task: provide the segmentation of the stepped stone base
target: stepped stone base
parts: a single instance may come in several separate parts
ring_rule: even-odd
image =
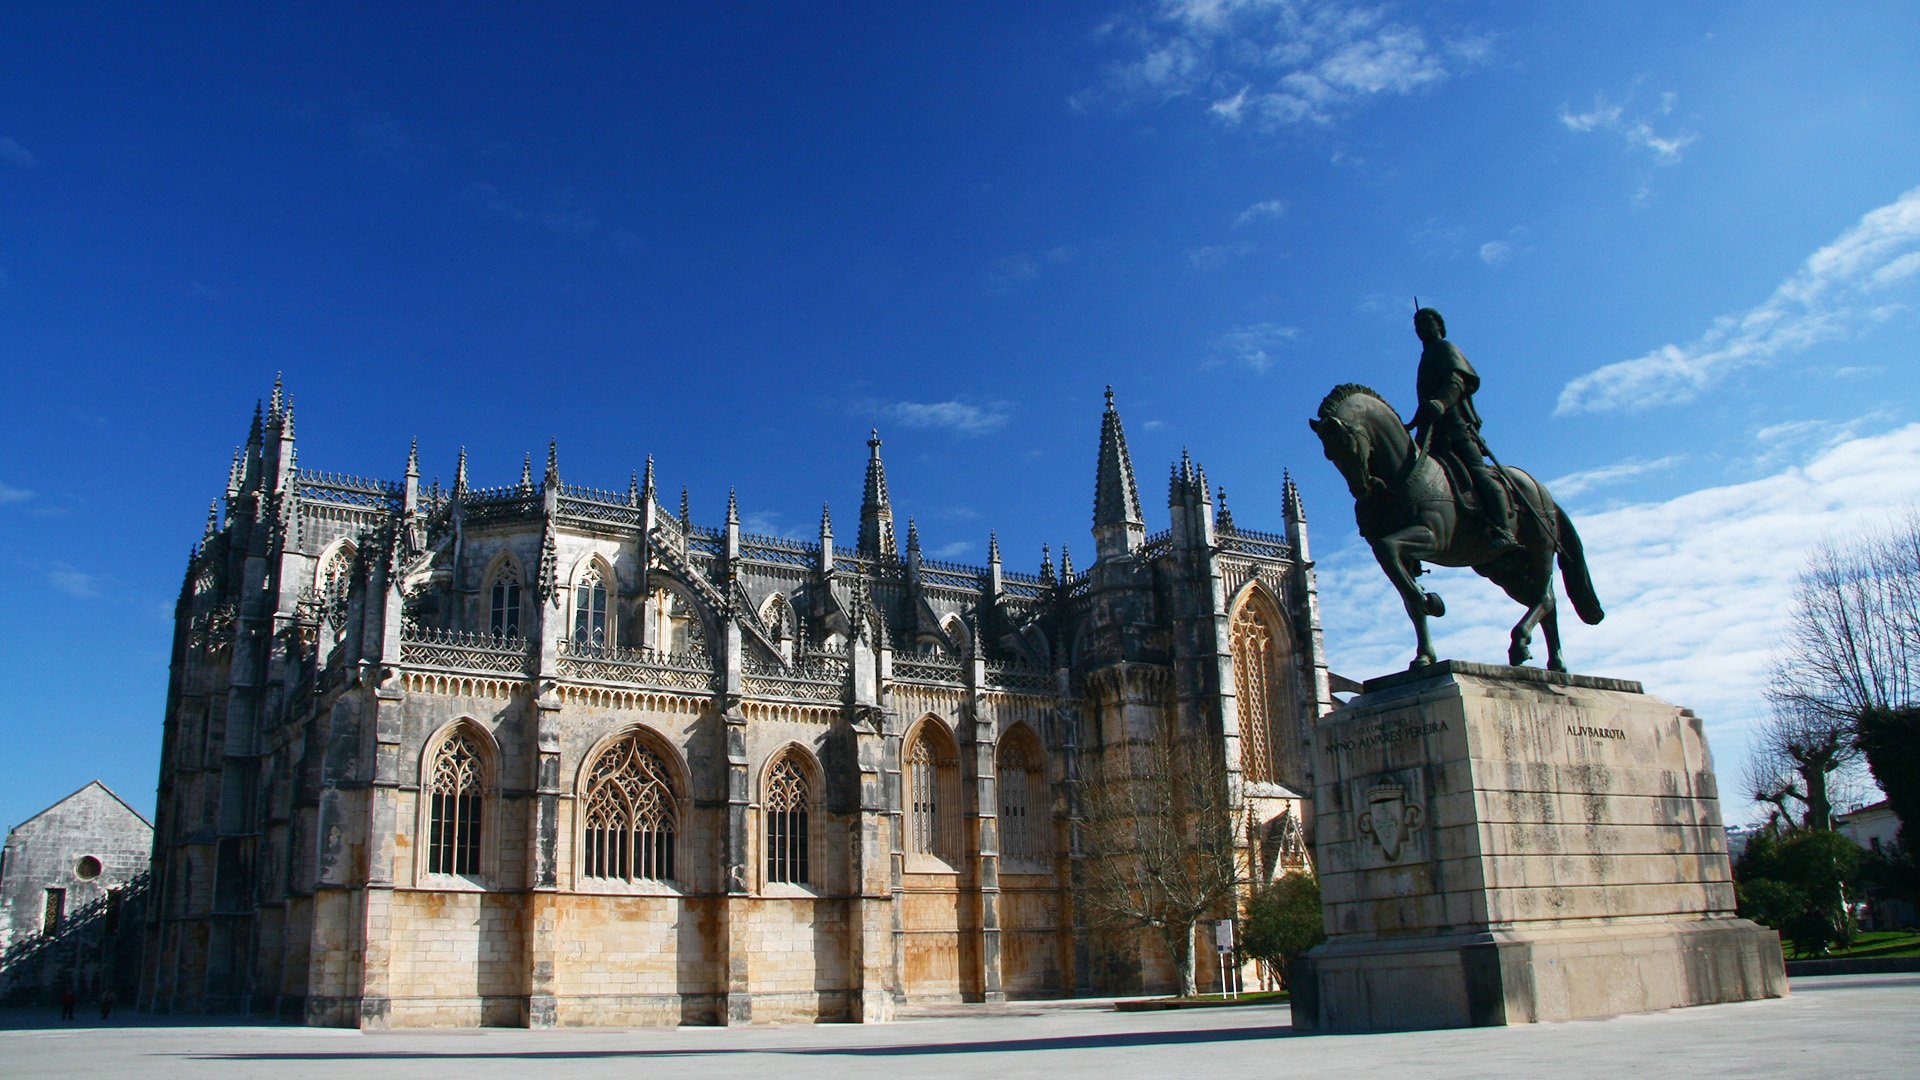
[[[1316,728],[1315,841],[1329,940],[1299,961],[1291,975],[1296,1028],[1345,1031],[1494,1025],[1593,1017],[1785,995],[1787,988],[1777,933],[1735,917],[1733,891],[1710,756],[1696,716],[1643,693],[1639,684],[1523,669],[1450,662],[1366,683],[1363,694]]]

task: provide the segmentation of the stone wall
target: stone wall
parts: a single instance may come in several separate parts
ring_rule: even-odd
[[[70,988],[89,1000],[111,985],[118,996],[131,1002],[137,990],[142,913],[145,903],[153,826],[96,780],[11,831],[0,859],[0,998],[25,1001]]]

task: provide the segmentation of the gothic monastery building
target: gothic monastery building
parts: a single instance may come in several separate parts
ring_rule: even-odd
[[[1282,532],[1240,529],[1186,456],[1171,469],[1168,528],[1150,536],[1113,395],[1100,418],[1090,566],[1008,570],[995,542],[984,567],[924,558],[910,521],[901,548],[877,435],[870,440],[856,542],[838,543],[826,512],[811,542],[743,534],[731,499],[722,525],[698,525],[658,500],[652,461],[623,494],[563,482],[556,452],[505,487],[470,486],[463,452],[451,489],[421,485],[416,454],[398,483],[313,472],[297,463],[293,409],[276,382],[189,561],[175,621],[140,1005],[166,1012],[268,1012],[321,1025],[612,1025],[888,1019],[901,1004],[1164,990],[1174,984],[1171,961],[1153,941],[1101,932],[1082,904],[1081,777],[1120,762],[1157,732],[1180,733],[1214,752],[1244,818],[1242,860],[1254,879],[1303,865],[1308,725],[1331,706],[1303,509],[1287,480]]]

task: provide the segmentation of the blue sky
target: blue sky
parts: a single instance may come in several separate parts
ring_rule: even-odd
[[[1582,524],[1610,620],[1566,635],[1575,670],[1633,678],[1706,717],[1727,789],[1736,789],[1779,621],[1808,544],[1884,518],[1920,497],[1920,382],[1912,374],[1920,275],[1920,6],[1890,4],[1373,4],[1197,1],[1159,4],[584,6],[486,12],[463,4],[345,13],[330,5],[54,6],[10,12],[0,55],[0,666],[17,697],[0,718],[0,823],[13,824],[96,776],[143,810],[152,806],[173,602],[187,555],[258,399],[284,370],[306,467],[397,477],[416,435],[430,478],[468,447],[476,484],[508,482],[555,437],[567,480],[618,489],[652,452],[663,488],[689,487],[695,519],[717,523],[731,485],[752,530],[811,536],[823,500],[851,533],[869,425],[880,427],[895,501],[941,557],[979,562],[992,527],[1015,568],[1036,567],[1042,542],[1086,556],[1101,389],[1114,385],[1157,530],[1167,465],[1189,446],[1245,526],[1279,528],[1280,470],[1294,471],[1311,517],[1334,667],[1360,678],[1403,667],[1411,636],[1354,532],[1345,491],[1303,421],[1335,382],[1364,381],[1412,411],[1412,296],[1437,306],[1483,377],[1487,437],[1501,458],[1548,479]],[[1478,582],[1443,574],[1442,653],[1496,660],[1516,609]]]

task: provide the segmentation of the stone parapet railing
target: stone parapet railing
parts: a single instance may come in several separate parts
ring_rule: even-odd
[[[508,675],[531,675],[535,668],[535,656],[532,644],[519,636],[503,636],[426,628],[403,629],[401,639],[401,661],[404,665]],[[328,681],[323,674],[323,688]]]

